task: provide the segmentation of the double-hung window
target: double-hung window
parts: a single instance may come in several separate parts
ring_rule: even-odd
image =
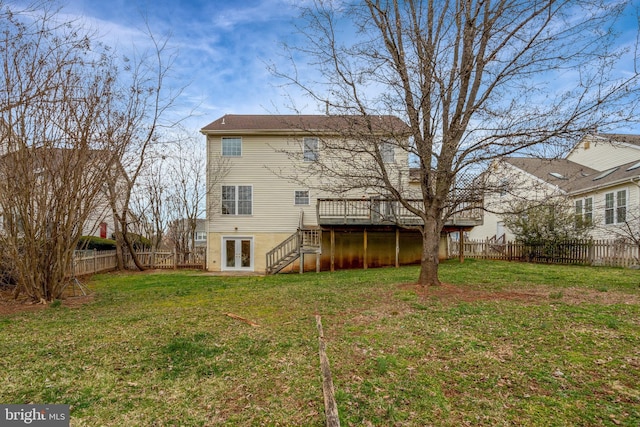
[[[394,145],[388,141],[384,141],[379,144],[379,149],[381,157],[383,163],[393,163],[395,160]]]
[[[616,223],[622,223],[626,221],[627,196],[626,190],[616,191]]]
[[[296,190],[294,196],[294,204],[297,205],[309,205],[310,203],[310,199],[309,190]]]
[[[222,157],[240,157],[242,154],[242,139],[239,137],[222,137]]]
[[[306,162],[313,162],[318,160],[318,155],[319,145],[318,138],[305,137],[303,140],[303,160]]]
[[[252,215],[252,186],[248,185],[238,185],[239,186],[222,185],[222,215]]]
[[[591,197],[581,199],[576,199],[575,204],[576,226],[588,226],[592,225],[593,221],[593,198]]]
[[[622,223],[626,221],[627,197],[627,193],[626,190],[621,190],[605,194],[605,224]]]

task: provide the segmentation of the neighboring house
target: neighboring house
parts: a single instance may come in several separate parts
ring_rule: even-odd
[[[172,250],[176,250],[179,252],[188,252],[193,249],[192,244],[196,248],[206,248],[207,238],[206,226],[207,222],[206,219],[195,219],[196,224],[194,233],[191,233],[190,228],[190,220],[184,218],[175,220],[169,223],[166,235],[164,237],[165,241],[164,243]]]
[[[22,155],[21,151],[10,152],[0,158],[0,176],[6,180],[25,179],[25,175],[32,176],[41,192],[30,197],[31,215],[37,215],[39,211],[39,206],[49,207],[59,204],[68,207],[68,212],[56,220],[63,222],[68,217],[72,218],[72,222],[82,221],[81,215],[73,209],[88,213],[80,231],[80,236],[92,236],[111,239],[115,230],[112,212],[110,205],[107,187],[103,186],[96,194],[83,194],[81,189],[78,193],[70,194],[67,190],[47,194],[42,192],[45,187],[49,189],[64,186],[66,177],[73,175],[75,171],[69,172],[65,170],[73,167],[74,162],[84,165],[101,164],[104,160],[104,152],[97,150],[88,151],[89,160],[82,162],[74,158],[74,150],[59,148],[38,148],[29,150],[30,155]],[[82,182],[91,182],[90,186],[95,186],[95,180],[102,178],[94,174],[95,171],[83,171],[77,182],[82,189]],[[16,216],[8,212],[0,212],[0,230],[4,229],[5,221],[11,221],[10,216]],[[4,197],[4,205],[11,205],[12,197]],[[16,197],[23,206],[27,199],[23,197]],[[44,179],[59,180],[60,182],[43,183]],[[24,186],[15,186],[16,191],[26,191]],[[84,195],[91,198],[92,203],[88,204],[88,199],[83,199]],[[50,172],[61,169],[60,175]],[[29,168],[29,173],[21,173],[25,168]],[[61,215],[64,209],[60,209],[56,214]],[[19,218],[17,222],[22,223],[25,219]],[[59,195],[64,200],[55,200]]]
[[[195,240],[195,247],[206,247],[207,245],[206,219],[196,219]]]
[[[515,201],[524,200],[541,202],[556,197],[570,199],[577,219],[594,225],[590,233],[594,239],[607,239],[623,237],[630,232],[640,237],[640,152],[640,135],[594,134],[583,137],[563,159],[547,159],[511,157],[494,162],[487,172],[487,177],[499,190],[494,193],[485,195],[485,209],[484,224],[468,232],[471,239],[501,239],[511,240],[515,237],[503,224],[503,215]]]
[[[322,177],[311,172],[301,179],[307,167],[323,155],[323,145],[343,138],[352,122],[340,116],[225,115],[201,129],[207,140],[208,174],[214,173],[211,165],[219,165],[221,159],[228,161],[228,171],[222,179],[208,177],[207,224],[207,266],[209,271],[235,271],[275,273],[282,270],[351,268],[416,263],[420,261],[422,244],[420,232],[398,226],[398,218],[408,224],[417,219],[401,209],[397,203],[386,199],[374,190],[362,189],[347,191],[336,186],[336,191],[320,191]],[[400,184],[405,183],[408,190],[411,186],[408,154],[392,145],[387,145],[382,155]],[[375,121],[381,125],[373,131],[383,141],[392,133],[396,134],[407,126],[396,117],[382,116]],[[475,218],[469,222],[458,222],[458,227],[471,227],[479,221]],[[334,160],[338,162],[358,162],[353,158]]]

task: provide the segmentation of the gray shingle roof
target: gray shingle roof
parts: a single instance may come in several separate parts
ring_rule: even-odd
[[[630,134],[596,134],[593,136],[606,139],[610,141],[629,144],[636,145],[640,146],[640,135]]]
[[[636,178],[640,178],[640,167],[629,169],[640,162],[635,161],[613,168],[607,171],[598,171],[571,161],[564,159],[555,159],[521,158],[513,157],[504,159],[504,161],[550,184],[555,185],[568,193],[580,193],[596,187],[606,187],[615,183]]]
[[[246,131],[267,131],[272,132],[277,131],[288,132],[295,131],[318,132],[342,132],[351,130],[362,129],[362,126],[370,126],[374,132],[395,133],[406,133],[409,128],[403,121],[396,117],[388,115],[378,116],[369,116],[369,122],[363,116],[297,115],[237,115],[227,114],[202,128],[201,133],[216,133]]]

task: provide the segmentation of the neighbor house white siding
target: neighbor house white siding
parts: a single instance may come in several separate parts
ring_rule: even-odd
[[[610,140],[596,136],[586,136],[571,150],[566,159],[574,162],[600,171],[604,171],[613,167],[633,161],[640,161],[640,147],[631,144],[612,142]]]
[[[504,216],[520,203],[528,202],[545,201],[551,198],[564,196],[564,192],[556,186],[546,182],[522,170],[507,163],[496,162],[492,165],[489,177],[489,187],[495,188],[504,185],[504,191],[487,194],[484,202],[485,210],[483,224],[475,227],[467,233],[469,238],[477,240],[490,238],[504,232],[507,240],[512,240],[516,237],[509,229],[503,226]]]

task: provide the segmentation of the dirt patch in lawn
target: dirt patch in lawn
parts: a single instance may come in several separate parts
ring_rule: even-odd
[[[473,289],[445,283],[439,286],[426,287],[415,284],[406,284],[400,285],[401,289],[414,291],[421,299],[431,299],[435,298],[442,301],[458,302],[493,301],[520,301],[526,303],[538,303],[554,301],[570,304],[590,303],[607,305],[616,304],[640,304],[640,296],[612,290],[602,291],[575,287],[563,288],[553,288],[540,285],[526,290],[505,290],[497,291]]]
[[[20,296],[14,300],[11,289],[4,288],[0,288],[0,316],[9,315],[25,312],[38,311],[46,308],[51,304],[36,303],[26,298]],[[94,294],[82,295],[72,295],[65,295],[61,301],[62,307],[76,308],[88,303],[94,301]]]

